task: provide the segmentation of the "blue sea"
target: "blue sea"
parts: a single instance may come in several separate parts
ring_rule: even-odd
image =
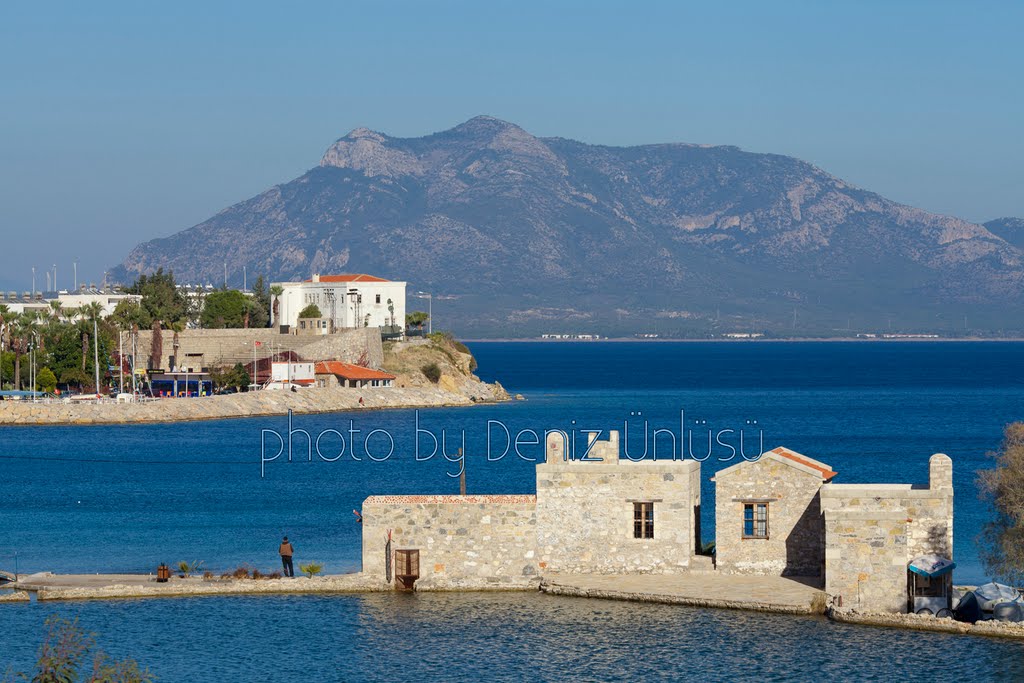
[[[236,420],[180,424],[107,427],[0,428],[0,569],[28,572],[146,572],[163,562],[199,561],[216,573],[244,565],[276,570],[276,545],[284,533],[294,541],[298,561],[317,560],[331,573],[359,570],[360,528],[353,513],[368,494],[458,492],[457,472],[464,464],[469,493],[533,493],[533,462],[542,456],[531,434],[558,428],[576,436],[580,453],[589,430],[625,430],[631,457],[703,457],[703,534],[714,538],[712,473],[737,461],[742,432],[744,454],[783,445],[831,465],[841,482],[927,482],[929,455],[944,451],[954,460],[956,582],[987,581],[976,542],[988,513],[975,484],[977,470],[990,466],[1005,423],[1024,418],[1024,343],[593,343],[493,343],[471,343],[483,378],[497,381],[526,400],[463,408],[344,413]],[[248,681],[287,677],[335,681],[492,679],[497,680],[677,680],[688,670],[713,680],[817,679],[851,674],[863,680],[924,679],[945,676],[1024,677],[1024,644],[837,625],[824,620],[517,594],[484,594],[190,599],[64,604],[0,605],[0,666],[28,667],[49,613],[76,616],[113,655],[132,654],[165,681]],[[274,457],[292,429],[292,452]]]

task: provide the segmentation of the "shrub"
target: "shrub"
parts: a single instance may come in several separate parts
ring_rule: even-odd
[[[316,304],[311,303],[302,309],[298,315],[299,319],[308,318],[322,318],[322,312]]]
[[[121,683],[149,683],[154,680],[153,676],[131,659],[113,661],[102,651],[92,652],[95,644],[93,636],[79,627],[77,619],[70,621],[54,615],[48,618],[45,623],[47,630],[46,638],[39,648],[34,675],[8,671],[4,680],[29,680],[43,683],[70,682],[82,680],[93,682],[114,681]]]
[[[281,579],[283,574],[279,571],[274,571],[266,576],[266,578],[270,580]]]
[[[421,370],[425,377],[431,382],[435,384],[439,382],[442,373],[440,367],[435,363],[430,363],[422,366]]]
[[[315,575],[321,573],[323,569],[323,565],[318,563],[312,562],[314,563],[308,563],[300,566],[300,571],[306,574],[311,578]]]
[[[203,573],[203,578],[205,581],[209,581],[213,579],[215,575],[210,571],[208,570]]]
[[[234,570],[230,575],[232,578],[239,579],[246,579],[250,578],[250,571],[247,567],[241,566]]]
[[[185,561],[180,561],[178,564],[179,573],[185,578],[187,578],[193,574],[198,572],[204,563],[198,560],[190,563]]]
[[[263,579],[264,577],[263,573],[259,570],[257,569],[253,569],[252,574],[252,579],[256,580]]]

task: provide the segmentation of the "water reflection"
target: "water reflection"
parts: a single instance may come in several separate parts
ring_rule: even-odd
[[[10,637],[2,657],[24,668],[32,658],[46,616],[54,611],[80,618],[82,624],[99,633],[102,646],[115,655],[133,654],[166,681],[266,680],[268,676],[324,681],[541,680],[545,681],[678,680],[696,677],[705,680],[870,680],[958,678],[1020,680],[1024,675],[1024,644],[1012,641],[841,625],[816,617],[798,617],[549,596],[537,593],[390,593],[331,597],[292,596],[6,606],[0,616]]]

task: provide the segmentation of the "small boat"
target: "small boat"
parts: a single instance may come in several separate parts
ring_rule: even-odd
[[[0,585],[3,585],[7,583],[12,583],[17,581],[17,577],[13,574],[5,571],[0,571]]]
[[[974,592],[977,597],[981,610],[985,612],[993,612],[994,607],[999,603],[1021,601],[1021,594],[1017,589],[1001,584],[991,582],[975,588]]]

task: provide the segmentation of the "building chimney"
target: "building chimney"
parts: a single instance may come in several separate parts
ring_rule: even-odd
[[[320,274],[315,272],[312,276],[312,282],[315,283],[319,283],[320,281]]]

